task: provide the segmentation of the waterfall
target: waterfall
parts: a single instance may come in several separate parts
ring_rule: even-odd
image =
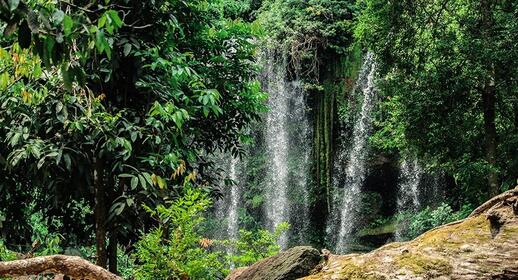
[[[266,116],[266,125],[264,134],[267,156],[269,160],[266,177],[265,201],[264,205],[267,227],[271,230],[275,229],[280,223],[289,222],[292,227],[292,231],[299,236],[293,236],[287,233],[282,234],[279,241],[281,249],[287,248],[288,242],[296,237],[300,241],[303,237],[309,219],[308,196],[308,186],[310,147],[309,135],[310,129],[306,107],[305,94],[301,82],[296,79],[291,81],[287,71],[288,67],[287,56],[273,51],[265,51],[263,55],[263,63],[264,67],[261,79],[263,88],[269,95],[268,105],[269,109]]]
[[[244,206],[241,204],[242,188],[243,183],[241,180],[240,172],[244,171],[240,160],[228,154],[215,154],[214,160],[219,169],[225,173],[222,176],[222,182],[225,187],[222,191],[223,197],[215,202],[215,220],[218,221],[218,225],[217,230],[213,231],[211,238],[234,241],[239,238],[239,217],[238,212],[239,208]],[[226,248],[227,255],[231,255],[235,254],[235,249],[230,246]],[[230,262],[229,267],[230,269],[234,269],[234,263]]]
[[[226,188],[223,191],[223,199],[216,201],[215,206],[215,217],[221,222],[221,226],[216,234],[216,238],[235,240],[238,238],[239,228],[239,222],[238,211],[241,206],[241,183],[238,174],[240,170],[240,160],[227,155],[220,155],[216,160],[219,166],[223,167],[223,170],[227,171],[223,178],[225,182],[224,184]]]
[[[424,174],[424,171],[416,159],[411,161],[405,159],[401,165],[401,167],[397,199],[397,206],[398,212],[402,211],[407,210],[417,211],[421,206],[419,198],[419,186],[421,181]]]
[[[368,141],[372,125],[372,115],[375,105],[376,89],[375,85],[376,65],[373,53],[368,53],[359,74],[357,83],[354,92],[359,91],[362,95],[363,99],[360,113],[353,127],[351,149],[346,149],[343,144],[337,153],[337,162],[338,166],[335,171],[334,185],[335,189],[343,187],[343,191],[336,191],[333,201],[334,207],[331,214],[331,221],[329,221],[327,230],[328,236],[333,236],[337,234],[335,241],[335,252],[342,253],[350,250],[350,244],[357,217],[356,213],[361,205],[361,189],[367,174],[367,169]]]
[[[412,160],[404,160],[401,166],[400,170],[399,183],[397,197],[397,212],[401,213],[405,211],[410,211],[415,213],[421,209],[420,192],[419,187],[425,173],[423,169],[419,164],[418,159]],[[395,239],[400,242],[403,239],[401,235],[401,228],[397,227],[395,234]]]
[[[236,158],[232,158],[230,164],[229,177],[233,182],[231,186],[230,195],[230,202],[228,206],[228,210],[227,212],[228,218],[227,235],[230,240],[236,240],[238,237],[238,233],[239,229],[238,224],[238,210],[240,199],[240,185],[238,181],[237,173],[236,169],[237,169],[238,160]]]

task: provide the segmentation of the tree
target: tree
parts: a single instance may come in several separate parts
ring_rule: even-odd
[[[370,49],[376,53],[382,66],[381,73],[384,78],[382,87],[385,94],[384,106],[392,110],[381,119],[376,141],[385,144],[385,148],[410,149],[426,160],[430,165],[448,170],[467,192],[467,196],[478,202],[513,184],[516,178],[516,151],[516,139],[518,124],[516,116],[518,89],[516,75],[518,53],[516,49],[518,21],[516,14],[518,5],[512,1],[404,1],[390,2],[374,0],[359,1],[362,10],[356,30],[357,37]],[[485,177],[487,184],[478,183]]]
[[[6,180],[0,184],[9,190],[30,188],[27,194],[40,197],[39,205],[50,216],[65,216],[70,209],[62,209],[63,202],[78,198],[86,199],[93,206],[98,266],[110,265],[110,270],[116,271],[116,251],[121,239],[135,239],[137,230],[148,226],[140,207],[142,201],[151,206],[174,198],[185,181],[207,189],[211,177],[203,172],[209,163],[204,156],[219,149],[232,152],[235,156],[242,153],[241,140],[247,138],[246,129],[250,122],[259,118],[265,97],[254,78],[256,72],[252,26],[237,20],[225,20],[219,1],[196,0],[192,1],[63,1],[47,2],[29,0],[25,1],[0,1],[0,26],[5,36],[1,39],[0,60],[0,161]]]

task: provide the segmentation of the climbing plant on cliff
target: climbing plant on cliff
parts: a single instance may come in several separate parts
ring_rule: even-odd
[[[185,182],[209,189],[209,177],[204,176],[204,166],[210,164],[201,156],[221,149],[237,155],[242,152],[240,139],[246,137],[245,128],[259,117],[265,97],[254,78],[256,71],[254,59],[255,47],[253,42],[254,28],[242,21],[224,19],[219,1],[196,0],[192,1],[77,1],[1,0],[0,5],[0,30],[3,34],[0,51],[0,173],[4,179],[0,185],[7,195],[0,197],[2,212],[10,219],[23,216],[24,209],[12,203],[15,198],[34,200],[46,217],[61,217],[69,231],[63,236],[80,236],[85,243],[90,233],[77,227],[67,203],[83,198],[94,210],[94,217],[85,217],[95,228],[97,263],[103,267],[109,262],[111,270],[116,271],[117,244],[136,238],[137,229],[144,229],[149,221],[141,210],[141,202],[153,206],[162,201],[174,199]],[[14,226],[8,229],[9,242],[28,242],[21,224],[19,233]]]
[[[367,46],[377,54],[382,67],[385,113],[379,120],[380,129],[373,141],[387,149],[410,149],[433,166],[448,170],[465,191],[463,195],[478,202],[513,185],[517,177],[518,163],[516,159],[518,123],[518,81],[515,74],[518,69],[518,36],[518,3],[514,1],[393,1],[365,0],[360,2],[362,11],[356,31],[357,37]]]
[[[315,82],[319,81],[320,69],[329,52],[343,54],[352,43],[351,31],[353,24],[353,14],[355,10],[355,1],[347,0],[312,0],[308,1],[294,0],[283,1],[279,0],[265,0],[258,14],[258,21],[263,25],[265,30],[269,31],[270,44],[287,51],[290,58],[292,68],[298,72],[302,78]]]

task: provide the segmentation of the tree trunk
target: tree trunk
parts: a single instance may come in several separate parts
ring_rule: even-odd
[[[492,11],[492,5],[490,0],[481,0],[482,26],[482,35],[486,53],[485,65],[489,67],[487,76],[485,78],[485,83],[482,95],[484,119],[485,147],[486,160],[490,165],[492,169],[487,175],[489,192],[490,197],[499,194],[499,181],[497,172],[493,170],[497,167],[497,137],[495,121],[496,94],[495,81],[495,73],[493,60],[488,57],[491,49],[491,37],[493,24]]]
[[[109,267],[109,271],[115,274],[118,274],[117,252],[117,248],[118,240],[117,233],[114,231],[110,231],[110,238],[108,248],[108,255],[109,259],[108,261]]]
[[[108,256],[108,261],[109,271],[115,274],[118,274],[117,251],[118,241],[119,243],[118,236],[117,222],[111,220],[109,230],[108,228],[109,233]],[[109,186],[113,187],[108,190],[109,196],[109,205],[111,205],[117,198],[123,194],[123,189],[126,181],[124,177],[119,179],[118,184],[113,176],[109,176]],[[117,186],[117,188],[114,187]]]
[[[492,168],[496,168],[497,164],[496,154],[497,142],[496,137],[495,114],[495,99],[494,81],[491,85],[491,83],[486,84],[483,94],[484,118],[484,125],[486,141],[486,159]],[[490,196],[496,196],[499,192],[499,182],[497,173],[493,170],[491,170],[488,175],[488,179],[489,191]]]
[[[4,262],[0,262],[0,276],[5,277],[9,277],[28,276],[46,274],[63,274],[74,279],[108,280],[121,280],[123,279],[113,274],[101,267],[95,265],[79,257],[75,256],[54,255],[52,256],[37,257],[28,259]]]
[[[107,214],[106,205],[106,193],[104,181],[104,168],[102,160],[100,158],[96,158],[94,174],[95,200],[95,210],[94,210],[96,230],[95,232],[96,238],[96,263],[97,265],[105,268],[107,264],[106,236],[106,218]]]

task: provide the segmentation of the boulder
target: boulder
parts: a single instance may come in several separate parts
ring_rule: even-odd
[[[304,278],[305,280],[328,279],[371,279],[375,280],[394,279],[416,279],[518,279],[518,188],[506,192],[490,200],[478,208],[466,219],[442,226],[429,231],[409,242],[393,243],[384,246],[367,254],[331,255],[320,271]]]
[[[318,280],[322,279],[345,280],[382,280],[397,279],[401,280],[448,279],[480,279],[518,279],[518,187],[486,202],[465,219],[432,229],[411,241],[391,243],[369,253],[363,254],[335,255],[324,249],[322,258],[317,250],[310,247],[296,247],[259,262],[249,267],[234,271],[227,280],[270,280],[291,279]]]
[[[241,268],[233,271],[226,279],[227,280],[291,280],[310,275],[310,273],[323,259],[318,250],[311,247],[303,246],[298,246],[290,249],[273,256],[260,261],[247,268]]]

